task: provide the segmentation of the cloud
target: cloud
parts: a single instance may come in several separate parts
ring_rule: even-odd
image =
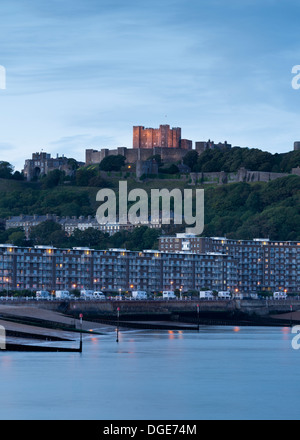
[[[195,141],[211,138],[248,146],[256,146],[273,151],[285,151],[298,135],[298,115],[300,92],[293,91],[290,86],[292,65],[300,63],[300,55],[297,43],[299,3],[289,0],[284,3],[271,0],[258,1],[214,0],[192,1],[172,0],[146,2],[133,0],[125,2],[117,0],[40,1],[4,0],[0,6],[2,21],[0,31],[0,63],[7,68],[7,90],[0,92],[1,142],[16,146],[9,157],[7,149],[1,149],[4,161],[9,159],[20,166],[31,153],[42,148],[54,154],[56,148],[78,155],[78,159],[83,159],[85,144],[99,147],[132,146],[132,125],[157,126],[162,123],[182,127],[183,136]]]

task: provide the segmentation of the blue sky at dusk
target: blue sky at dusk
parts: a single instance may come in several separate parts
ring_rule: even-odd
[[[300,139],[300,92],[291,87],[292,67],[300,63],[300,40],[298,26],[300,11],[299,1],[261,0],[169,0],[148,2],[132,0],[48,0],[2,0],[0,6],[1,21],[0,32],[0,62],[7,70],[7,89],[0,91],[0,115],[1,121],[0,160],[7,160],[20,170],[33,152],[44,150],[54,155],[58,153],[84,161],[85,148],[109,148],[132,145],[132,125],[156,127],[163,123],[182,127],[182,137],[196,141],[212,139],[217,142],[226,140],[234,145],[253,147],[272,152],[285,152],[293,149],[293,142]]]

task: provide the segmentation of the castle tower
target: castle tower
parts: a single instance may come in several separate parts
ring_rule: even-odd
[[[146,128],[142,126],[133,126],[133,148],[139,148],[152,149],[157,147],[164,148],[180,148],[181,140],[181,128],[173,128],[171,129],[169,125],[160,125],[159,129],[150,128]]]
[[[134,126],[133,129],[133,148],[140,148],[141,141],[142,137],[142,133],[144,129],[144,127],[142,126]]]
[[[294,143],[294,151],[299,151],[300,149],[300,142],[298,141]]]

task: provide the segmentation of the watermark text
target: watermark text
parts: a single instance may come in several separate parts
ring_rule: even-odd
[[[6,350],[6,331],[4,327],[2,326],[0,326],[0,350]]]
[[[0,90],[5,90],[6,88],[6,70],[4,66],[0,65]]]
[[[292,74],[295,75],[292,80],[292,88],[295,90],[299,90],[300,88],[300,65],[295,65],[292,69]]]
[[[178,189],[169,190],[165,188],[163,189],[151,189],[150,200],[147,192],[140,188],[133,189],[128,193],[127,181],[119,181],[118,204],[117,210],[117,197],[115,191],[107,188],[99,190],[95,200],[102,203],[97,210],[96,217],[99,224],[117,224],[117,211],[120,225],[130,223],[133,225],[145,224],[149,223],[153,225],[161,224],[166,225],[171,224],[171,200],[173,203],[173,221],[175,225],[180,225],[184,224],[194,227],[186,228],[186,233],[191,234],[200,235],[204,229],[204,189],[185,189],[182,191]]]
[[[300,327],[299,325],[297,326],[293,326],[291,332],[292,334],[296,334],[295,335],[292,340],[292,348],[295,350],[299,350],[300,348]]]

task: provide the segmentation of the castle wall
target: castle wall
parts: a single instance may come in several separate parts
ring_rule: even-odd
[[[231,149],[232,145],[227,143],[227,141],[226,141],[223,143],[220,142],[217,144],[210,140],[206,141],[208,142],[203,141],[195,142],[195,147],[196,151],[200,154],[202,154],[205,150],[210,149],[212,150],[217,149],[224,151],[230,149]]]
[[[32,153],[32,159],[26,159],[23,171],[24,175],[28,181],[32,180],[33,178],[37,178],[41,176],[46,175],[50,172],[56,170],[64,171],[67,176],[73,175],[74,171],[69,163],[68,158],[64,157],[51,158],[51,155],[47,153],[42,152],[40,153]]]
[[[181,161],[188,151],[183,149],[177,148],[163,148],[157,147],[152,149],[144,148],[133,149],[121,148],[116,149],[112,150],[108,149],[103,149],[99,151],[93,150],[86,150],[86,165],[97,164],[101,162],[104,158],[108,156],[122,154],[126,159],[126,163],[131,164],[135,163],[139,160],[146,161],[153,156],[157,154],[161,156],[162,161],[166,163],[173,163],[179,161]]]
[[[236,173],[215,172],[201,173],[190,173],[192,184],[201,183],[208,184],[219,183],[217,184],[234,183],[245,182],[249,183],[254,182],[267,182],[290,175],[287,173],[272,173],[268,172],[250,171],[242,168]],[[300,174],[300,167],[299,169],[299,176]]]

